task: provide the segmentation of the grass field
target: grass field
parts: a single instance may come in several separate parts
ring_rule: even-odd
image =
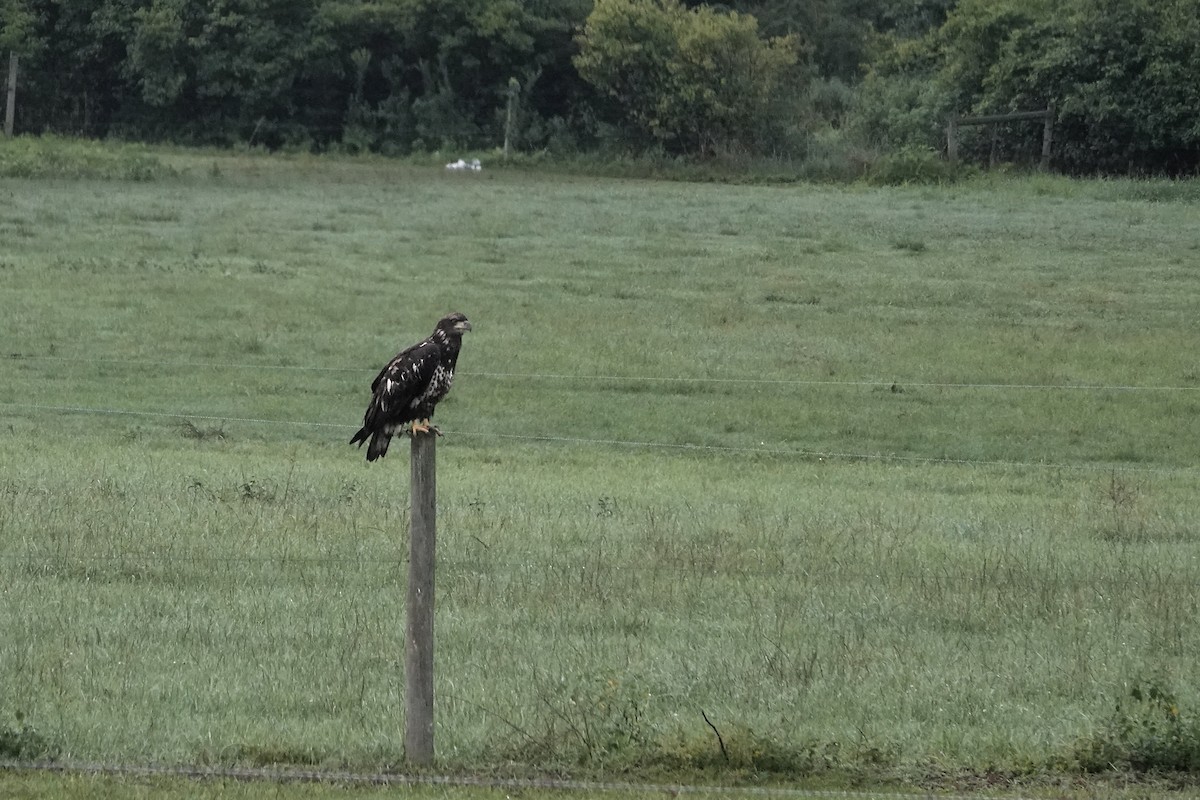
[[[1198,457],[1200,453],[1200,231],[1196,185],[1003,177],[941,187],[724,186],[575,177],[490,169],[471,176],[388,162],[151,151],[128,181],[98,171],[0,179],[0,734],[12,756],[133,762],[332,765],[373,770],[401,765],[407,448],[370,467],[345,443],[359,422],[375,370],[452,308],[472,318],[453,394],[439,409],[438,757],[442,769],[603,775],[935,782],[961,772],[1068,774],[1110,758],[1118,770],[1136,769],[1137,733],[1171,729],[1200,752]],[[1130,692],[1164,689],[1139,705]],[[728,746],[723,757],[703,710]]]
[[[96,798],[153,798],[157,800],[252,800],[266,796],[282,800],[377,800],[396,797],[399,792],[413,800],[511,800],[516,797],[532,800],[562,800],[579,797],[580,792],[443,787],[358,786],[333,783],[284,783],[268,787],[261,783],[226,780],[202,780],[171,778],[132,778],[54,774],[28,775],[0,772],[0,795],[32,800],[92,800]],[[1135,785],[1106,787],[1102,796],[1085,788],[1066,786],[1036,795],[1058,799],[1104,797],[1108,800],[1180,800],[1184,793],[1168,784],[1141,781]],[[628,791],[594,792],[593,796],[618,797],[627,800],[662,800],[669,792],[632,789]],[[905,796],[880,790],[855,792],[844,796],[858,800],[902,800]],[[740,796],[717,787],[709,791],[688,791],[685,796],[699,800],[711,800]],[[803,792],[789,793],[796,800],[804,800]],[[817,790],[812,797],[822,796]]]

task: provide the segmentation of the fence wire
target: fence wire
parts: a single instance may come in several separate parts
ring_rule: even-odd
[[[1064,384],[926,381],[922,380],[852,380],[774,379],[709,376],[699,377],[545,373],[531,372],[459,371],[460,377],[503,380],[641,384],[646,385],[697,384],[788,388],[813,387],[940,389],[966,391],[1046,391],[1136,393],[1200,393],[1200,386],[1115,384]],[[753,454],[813,461],[858,461],[926,465],[1086,471],[1110,471],[1110,464],[1071,464],[1047,460],[1011,461],[880,453],[829,451],[768,446],[733,446],[623,439],[606,439],[544,434],[510,434],[480,431],[442,429],[460,437],[586,446],[601,446],[731,454]],[[236,362],[185,362],[167,359],[136,359],[11,353],[0,356],[10,361],[85,362],[128,366],[196,370],[254,370],[352,374],[358,376],[374,374],[375,366],[347,367]],[[0,407],[43,412],[113,416],[135,416],[176,420],[327,429],[356,430],[358,425],[307,420],[290,420],[197,413],[8,402],[0,403]],[[1122,472],[1171,474],[1193,472],[1195,468],[1121,464]]]
[[[976,572],[950,573],[939,567],[897,575],[880,566],[842,565],[824,569],[820,576],[813,569],[781,563],[730,563],[726,553],[699,554],[694,558],[657,559],[649,563],[644,555],[629,553],[626,557],[597,566],[582,560],[567,561],[535,560],[505,562],[479,559],[473,560],[439,557],[438,571],[446,581],[507,578],[573,578],[610,583],[614,588],[660,574],[700,580],[729,579],[770,579],[786,583],[811,583],[834,574],[840,579],[864,580],[874,585],[902,584],[976,588],[984,582]],[[0,562],[36,573],[49,573],[60,567],[85,566],[92,570],[179,567],[196,568],[215,583],[218,568],[247,567],[244,572],[225,576],[239,585],[248,584],[247,575],[266,566],[302,569],[336,569],[343,573],[356,566],[361,573],[389,574],[403,583],[407,552],[400,544],[390,552],[373,550],[346,556],[306,556],[241,554],[234,556],[128,552],[119,554],[81,551],[67,555],[33,552],[0,552]],[[1145,577],[1134,568],[1126,573],[1110,575],[1088,574],[1080,578],[1061,577],[1055,579],[1061,585],[1084,585],[1096,591],[1116,591],[1145,586]],[[1171,585],[1200,587],[1200,576],[1186,573],[1155,576],[1154,590]],[[273,586],[294,579],[273,572],[265,582]]]
[[[973,390],[1159,392],[1200,392],[1200,386],[1116,384],[1060,384],[973,382],[941,382],[899,378],[883,380],[774,379],[708,376],[694,377],[676,376],[604,375],[521,372],[468,371],[458,370],[458,376],[494,379],[642,383],[648,384],[679,383],[754,385],[775,386],[832,386],[880,388],[902,387]],[[71,363],[83,362],[135,366],[153,366],[186,369],[236,369],[349,373],[360,375],[374,375],[379,366],[343,367],[249,363],[241,362],[186,362],[152,359],[123,359],[10,353],[0,357],[16,361],[53,361]]]
[[[764,446],[755,447],[666,442],[647,440],[605,439],[553,435],[513,434],[443,428],[442,432],[448,435],[484,439],[496,439],[589,446],[605,446],[730,454],[754,454],[811,461],[875,462],[1016,469],[1040,469],[1094,472],[1109,472],[1115,468],[1110,464],[1072,464],[1047,460],[1031,461],[986,460],[884,453],[863,453],[811,450]],[[312,421],[226,416],[203,413],[170,412],[25,403],[0,403],[0,408],[22,409],[31,411],[109,416],[135,416],[192,421],[252,424],[256,425],[356,430],[358,425]],[[1122,464],[1119,471],[1135,473],[1178,474],[1198,471],[1196,467],[1180,467]]]

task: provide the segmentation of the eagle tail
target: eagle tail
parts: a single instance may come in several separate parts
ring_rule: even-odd
[[[367,461],[371,462],[386,455],[392,434],[381,430],[373,432],[364,427],[358,430],[350,440],[351,445],[358,444],[360,448],[369,441],[367,456]]]
[[[392,434],[380,431],[375,433],[371,438],[368,448],[367,461],[371,462],[381,457],[385,456],[392,436]]]

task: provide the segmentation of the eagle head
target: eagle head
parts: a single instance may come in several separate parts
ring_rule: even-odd
[[[436,329],[448,335],[453,335],[460,336],[465,332],[470,331],[472,327],[470,322],[466,316],[460,312],[454,312],[442,318],[437,324]]]

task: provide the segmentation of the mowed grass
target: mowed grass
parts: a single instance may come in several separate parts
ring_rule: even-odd
[[[164,153],[179,173],[155,181],[0,179],[0,675],[0,722],[63,759],[214,764],[313,764],[375,769],[402,765],[407,445],[371,467],[349,446],[377,367],[455,308],[472,317],[454,393],[439,409],[438,756],[443,769],[706,775],[933,775],[956,770],[1069,768],[1076,743],[1101,731],[1136,681],[1169,684],[1188,714],[1200,707],[1193,669],[1198,657],[1200,353],[1197,203],[1179,185],[1007,178],[939,188],[744,187],[571,178],[491,170],[469,176],[387,162]],[[702,711],[723,734],[724,758]]]
[[[79,775],[0,773],[0,792],[27,800],[76,800],[82,798],[152,798],[159,800],[253,800],[268,795],[279,800],[378,800],[395,797],[400,793],[415,800],[507,800],[518,796],[527,800],[562,800],[580,796],[580,791],[501,788],[398,786],[366,786],[350,784],[286,782],[267,787],[261,782],[226,780],[198,780],[168,777],[118,777]],[[1132,786],[1106,786],[1102,795],[1110,800],[1147,800],[1163,798],[1177,800],[1184,794],[1169,785],[1149,786],[1145,782]],[[618,790],[588,792],[590,796],[620,797],[629,800],[660,800],[666,793],[661,788]],[[1060,799],[1097,797],[1094,787],[1064,787],[1046,795]],[[726,787],[716,787],[710,790],[691,788],[686,797],[702,800],[731,797]],[[898,797],[894,791],[868,792],[860,789],[854,796],[862,799]],[[824,793],[816,789],[811,796],[818,797]],[[804,798],[804,794],[796,792],[791,797]]]
[[[377,800],[396,797],[398,793],[414,800],[510,800],[514,789],[465,787],[425,786],[381,786],[329,783],[285,782],[268,787],[259,782],[214,779],[200,780],[166,776],[111,776],[4,773],[0,771],[0,795],[27,800],[75,800],[79,798],[152,798],[160,800],[256,800],[268,794],[279,800]],[[579,795],[574,792],[521,789],[518,796],[532,800],[561,800]],[[661,800],[664,792],[648,790],[612,794],[631,800]],[[706,792],[689,792],[689,797],[716,798],[727,796],[718,791]],[[1141,797],[1147,797],[1143,787]]]

